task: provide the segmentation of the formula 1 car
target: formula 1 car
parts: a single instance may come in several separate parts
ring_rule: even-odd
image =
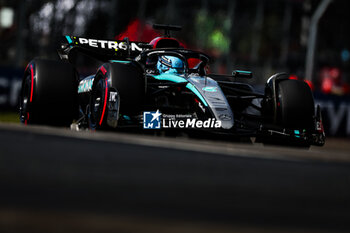
[[[256,137],[256,141],[267,143],[284,143],[307,147],[311,145],[322,146],[325,142],[325,134],[323,130],[321,113],[319,105],[315,109],[313,95],[308,85],[302,81],[289,79],[287,74],[279,73],[270,77],[266,83],[264,92],[255,91],[254,87],[244,82],[244,79],[253,77],[251,72],[236,70],[230,75],[210,74],[207,69],[210,59],[206,54],[183,48],[177,40],[169,36],[169,31],[181,29],[177,26],[163,25],[155,25],[154,29],[165,29],[166,36],[156,38],[149,43],[129,41],[127,37],[122,41],[99,40],[70,36],[65,36],[58,53],[62,60],[58,61],[35,59],[30,62],[25,70],[20,97],[20,119],[23,124],[69,125],[77,129],[106,129],[137,128],[145,131],[149,129],[154,130],[192,130],[231,137]],[[75,68],[73,58],[75,53],[82,53],[102,62],[96,73],[80,78]]]

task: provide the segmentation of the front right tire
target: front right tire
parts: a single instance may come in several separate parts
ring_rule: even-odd
[[[311,130],[314,126],[315,107],[314,102],[313,95],[309,86],[304,81],[287,79],[278,82],[277,87],[277,93],[276,99],[277,103],[277,107],[276,111],[277,115],[277,124],[287,128],[294,129],[304,129]]]

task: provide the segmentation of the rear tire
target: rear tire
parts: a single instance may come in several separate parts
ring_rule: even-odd
[[[77,115],[78,106],[77,95],[77,75],[75,69],[71,64],[60,61],[53,61],[49,60],[35,59],[29,63],[26,69],[22,83],[22,87],[20,95],[20,122],[27,124],[45,124],[59,126],[68,126]]]

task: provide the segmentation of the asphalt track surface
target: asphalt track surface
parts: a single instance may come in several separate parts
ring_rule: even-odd
[[[0,232],[350,232],[350,141],[344,140],[328,141],[324,148],[313,147],[309,150],[281,147],[264,146],[260,144],[243,144],[228,142],[162,137],[111,132],[76,132],[68,129],[0,123]]]

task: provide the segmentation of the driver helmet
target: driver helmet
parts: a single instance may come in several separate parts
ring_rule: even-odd
[[[167,73],[171,73],[171,74],[175,73],[176,74],[180,74],[184,72],[184,65],[183,61],[179,58],[174,56],[163,56],[165,55],[158,57],[157,68],[160,74]]]

